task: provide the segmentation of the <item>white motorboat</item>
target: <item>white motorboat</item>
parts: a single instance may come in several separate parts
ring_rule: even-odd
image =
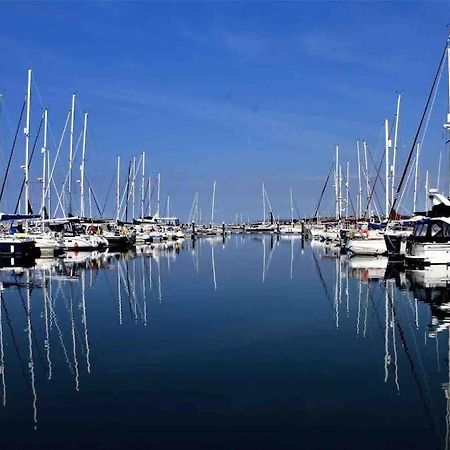
[[[93,250],[107,247],[108,243],[107,239],[103,237],[98,235],[93,234],[91,235],[80,235],[68,236],[66,235],[62,237],[63,242],[65,250],[72,250],[76,251],[87,250]]]
[[[438,264],[450,264],[450,217],[437,217],[435,218],[428,218],[421,221],[416,224],[413,232],[407,239],[406,246],[405,259],[407,264],[416,266]]]

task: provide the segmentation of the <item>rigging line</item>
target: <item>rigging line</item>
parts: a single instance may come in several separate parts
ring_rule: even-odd
[[[450,40],[450,36],[448,36],[439,62],[438,68],[436,73],[428,96],[423,113],[422,113],[418,127],[416,131],[406,163],[401,177],[400,182],[397,188],[394,200],[391,207],[391,211],[389,217],[394,210],[395,206],[397,202],[399,193],[403,185],[404,180],[416,146],[422,126],[424,121],[439,77],[439,73],[444,61],[446,53],[447,48]]]
[[[399,203],[399,208],[397,209],[400,209],[400,205],[402,204],[403,198],[407,189],[414,169],[414,165],[412,165],[409,171],[406,181],[405,185],[400,196]],[[427,133],[430,119],[431,118],[431,114],[429,114],[426,121],[421,141],[423,142]],[[433,109],[438,90],[439,89],[435,89],[431,103],[430,111],[431,110]],[[444,67],[444,64],[442,64],[441,67],[437,83],[439,86],[442,75]],[[423,150],[423,144],[420,149]],[[417,151],[417,148],[414,150]]]
[[[58,191],[55,184],[53,177],[54,172],[59,155],[67,128],[71,112],[69,109],[66,119],[62,134],[59,142],[51,171],[49,175],[49,182],[46,188],[45,193],[45,198],[48,194],[49,189],[51,189],[51,185],[50,181],[52,181],[55,186],[56,193],[58,196]]]
[[[42,126],[44,118],[44,116],[42,115],[35,139],[29,159],[27,163],[28,165],[28,170],[30,167],[31,163],[36,147]],[[20,191],[15,208],[14,213],[15,214],[17,213],[25,184],[25,178],[23,178],[21,187]],[[28,212],[29,205],[27,205],[27,210]]]
[[[60,192],[56,192],[58,199],[58,204],[54,214],[55,216],[60,204],[61,203],[61,199],[63,196],[64,191],[70,175],[73,169],[74,163],[75,158],[77,154],[83,133],[83,131],[81,131],[74,150],[72,157],[72,162],[67,170],[64,181],[62,185],[61,190]],[[70,197],[70,201],[72,204],[73,200],[72,196],[70,196]]]
[[[95,194],[91,186],[91,184],[87,176],[88,175],[85,175],[88,186],[93,196],[95,204],[100,215],[101,216],[102,216],[102,212],[100,210],[98,202]]]
[[[313,216],[311,217],[313,218],[317,218],[318,213],[324,194],[334,167],[335,162],[334,158],[330,169],[330,170],[326,178],[326,180],[320,195],[318,203]]]
[[[2,200],[7,179],[9,172],[12,159],[20,127],[20,125],[22,121],[24,111],[26,103],[26,98],[25,98],[21,111],[16,131],[15,135],[8,160],[7,166],[6,168],[0,193],[0,201]]]
[[[117,169],[115,169],[112,175],[110,184],[109,185],[106,196],[103,206],[101,214],[103,216],[110,193],[116,176]]]
[[[424,408],[430,423],[431,428],[435,432],[437,437],[437,425],[435,419],[432,415],[429,407],[428,402],[419,380],[418,375],[415,369],[414,362],[411,355],[407,344],[406,343],[405,335],[403,329],[400,324],[399,320],[396,313],[389,290],[387,289],[388,296],[388,300],[392,309],[395,313],[394,318],[395,323],[399,332],[400,337],[402,342],[402,347],[407,357],[414,380],[417,386],[418,391],[423,403]]]
[[[6,319],[13,343],[14,348],[20,364],[25,382],[29,388],[30,384],[26,371],[25,366],[20,353],[20,348],[17,342],[16,337],[14,333],[11,321],[4,297],[3,298],[3,293],[0,292],[3,300],[2,303],[2,307],[5,314]]]
[[[325,293],[326,297],[328,300],[331,307],[334,311],[333,302],[329,293],[329,291],[323,276],[321,269],[314,251],[312,253],[315,262],[315,266],[317,270],[319,277]]]
[[[380,162],[372,187],[370,195],[365,209],[364,215],[365,217],[367,213],[371,202],[374,195],[375,193],[375,199],[378,203],[378,205],[381,210],[381,203],[375,190],[376,184],[379,178],[382,185],[384,190],[385,190],[384,184],[383,184],[379,175],[384,161],[384,152]],[[372,162],[374,167],[376,168],[376,166],[374,160],[370,151],[369,147],[367,145],[367,149]]]
[[[36,334],[34,330],[34,328],[31,323],[31,316],[30,319],[30,331],[35,345],[38,353],[39,359],[41,362],[43,368],[46,369],[46,363],[45,363],[43,355],[36,339]],[[22,291],[20,286],[18,286],[17,289],[19,293],[19,296],[21,300],[22,306],[27,317],[28,317],[29,313],[25,304],[25,300],[23,296]]]
[[[299,220],[301,220],[301,218],[297,204],[295,198],[295,196],[293,196],[293,201],[296,212]]]

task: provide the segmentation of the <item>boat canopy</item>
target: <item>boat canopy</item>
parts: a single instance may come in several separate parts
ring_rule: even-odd
[[[0,213],[0,221],[21,221],[25,220],[36,219],[41,217],[40,215],[26,214],[12,214]]]

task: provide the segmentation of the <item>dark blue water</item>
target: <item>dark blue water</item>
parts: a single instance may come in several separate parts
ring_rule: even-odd
[[[387,267],[385,260],[349,260],[324,246],[268,236],[235,235],[226,240],[186,241],[177,247],[148,249],[140,255],[94,255],[91,259],[53,263],[44,260],[29,271],[2,271],[0,357],[0,448],[129,448],[186,449],[371,448],[444,449],[448,442],[448,329],[446,269],[403,273]]]

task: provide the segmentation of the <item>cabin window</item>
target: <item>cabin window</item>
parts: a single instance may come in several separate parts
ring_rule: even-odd
[[[422,237],[426,236],[427,226],[427,224],[421,224],[417,225],[414,231],[414,236],[420,237],[421,235]]]
[[[439,236],[443,236],[443,232],[442,228],[441,223],[432,223],[430,229],[431,227],[431,237]]]

